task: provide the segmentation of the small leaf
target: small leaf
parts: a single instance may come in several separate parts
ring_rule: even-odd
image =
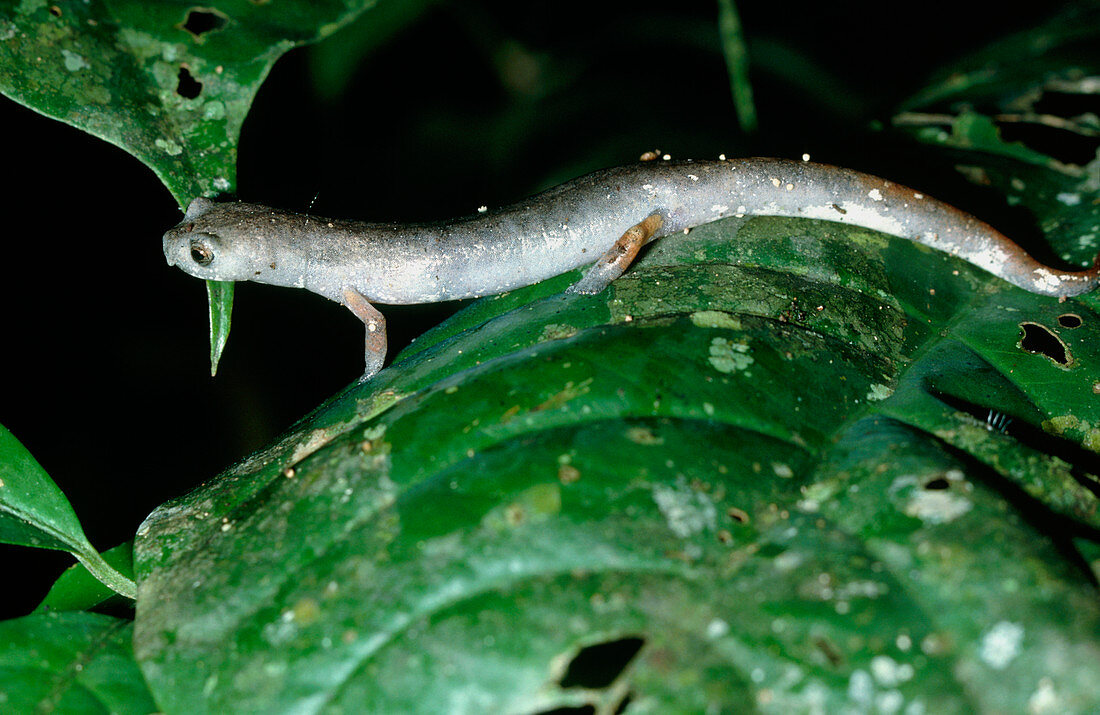
[[[65,611],[82,611],[89,610],[118,595],[93,576],[81,562],[69,567],[55,582],[34,612]],[[133,579],[132,540],[106,551],[102,555],[104,561],[126,578]]]
[[[741,22],[735,5],[734,0],[719,0],[718,27],[730,82],[731,90],[741,129],[748,134],[757,130],[757,117],[748,67],[748,53]]]
[[[0,425],[0,541],[13,544],[70,551],[80,545],[87,544],[82,528],[68,500],[45,471],[9,430]]]
[[[88,541],[80,523],[68,500],[45,471],[9,430],[0,425],[0,542],[67,551],[77,557],[95,576],[120,594],[134,599],[136,591],[133,581],[124,577],[105,563]]]
[[[209,328],[211,376],[216,375],[217,369],[219,363],[230,332],[234,292],[234,282],[206,281],[209,311]]]
[[[108,713],[146,715],[158,709],[134,660],[131,642],[133,625],[128,621],[91,613],[68,612],[32,615],[0,623],[0,711],[14,713]]]

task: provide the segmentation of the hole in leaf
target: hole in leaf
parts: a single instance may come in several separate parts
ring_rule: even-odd
[[[1037,323],[1031,322],[1025,322],[1020,324],[1023,334],[1018,344],[1020,348],[1030,353],[1043,355],[1058,365],[1066,368],[1072,363],[1073,359],[1066,346],[1051,330]]]
[[[924,489],[929,490],[945,490],[950,488],[950,483],[945,477],[938,477],[929,481],[923,485]]]
[[[633,699],[633,693],[628,692],[624,698],[620,702],[614,711],[614,715],[621,715],[626,712],[626,710],[630,703]]]
[[[200,95],[203,85],[193,77],[187,67],[181,65],[178,75],[178,83],[176,91],[179,95],[187,99],[195,99]]]
[[[1016,121],[1008,121],[1002,118],[997,123],[1002,139],[1007,142],[1019,142],[1034,150],[1052,157],[1065,163],[1083,166],[1095,158],[1100,142],[1097,137],[1078,133],[1062,126],[1046,122],[1057,121],[1044,118],[1029,118]]]
[[[618,678],[644,645],[645,639],[638,637],[628,637],[602,643],[595,644],[582,648],[572,660],[560,682],[562,688],[576,687],[594,689],[606,688]]]
[[[1077,117],[1090,114],[1100,114],[1100,97],[1094,92],[1089,91],[1089,80],[1083,79],[1076,82],[1072,80],[1063,80],[1058,83],[1059,89],[1046,89],[1032,106],[1031,110],[1040,115],[1049,115],[1057,117]]]
[[[60,7],[56,5],[53,5],[48,8],[48,11],[52,16],[60,18],[62,15],[62,11]]]
[[[190,10],[185,21],[179,27],[189,32],[196,41],[202,41],[206,33],[222,29],[228,22],[227,16],[213,8],[195,7]]]
[[[1079,315],[1069,313],[1058,316],[1058,324],[1065,328],[1070,329],[1080,327],[1083,323],[1082,319]]]
[[[595,715],[595,707],[591,705],[583,705],[585,706],[561,707],[536,713],[535,715]]]

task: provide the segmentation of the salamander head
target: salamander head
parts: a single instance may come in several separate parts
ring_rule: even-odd
[[[271,282],[269,274],[276,268],[275,241],[269,240],[271,223],[276,223],[271,210],[261,206],[242,203],[218,203],[202,198],[196,198],[190,204],[182,222],[163,235],[163,248],[167,262],[196,277],[216,281],[250,281]]]

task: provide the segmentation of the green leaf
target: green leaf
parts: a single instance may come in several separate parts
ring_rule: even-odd
[[[183,207],[193,196],[233,192],[236,179],[235,169],[238,134],[254,96],[276,60],[289,49],[330,35],[372,3],[368,0],[287,0],[276,3],[230,0],[211,6],[173,0],[150,3],[137,0],[93,0],[89,2],[52,4],[42,0],[0,1],[0,92],[30,108],[80,128],[121,147],[151,168]]]
[[[893,117],[893,124],[919,141],[944,150],[959,172],[979,186],[995,187],[1010,205],[1029,208],[1057,255],[1071,264],[1090,265],[1100,250],[1100,158],[1096,153],[1096,138],[1100,133],[1100,124],[1095,113],[1081,110],[1095,97],[1094,78],[1100,71],[1100,56],[1094,50],[1100,31],[1100,5],[1070,5],[1043,26],[1006,39],[965,58],[939,72],[939,78],[904,104],[903,110]]]
[[[725,58],[733,97],[741,130],[746,133],[753,133],[757,127],[757,118],[748,69],[748,53],[741,22],[733,0],[719,0],[718,24],[723,53]]]
[[[230,332],[234,292],[234,282],[206,281],[208,301],[209,319],[211,376],[215,375]]]
[[[939,69],[928,84],[901,105],[904,111],[923,111],[961,105],[978,106],[998,105],[1004,110],[1017,112],[1031,108],[1038,98],[1034,89],[1041,88],[1051,91],[1087,92],[1091,81],[1088,76],[1096,71],[1097,56],[1095,42],[1100,30],[1100,6],[1089,2],[1065,4],[1046,22],[1006,37]],[[1087,121],[1087,115],[1079,118]]]
[[[158,710],[134,661],[131,643],[132,624],[127,621],[91,613],[52,613],[33,615],[0,623],[0,710],[13,713],[53,712],[62,713],[110,713],[144,715]]]
[[[99,579],[119,593],[130,598],[135,598],[136,589],[132,580],[123,576],[108,565],[89,543],[68,500],[45,471],[9,430],[0,425],[0,542],[67,551],[75,556]]]
[[[83,564],[77,563],[66,570],[56,581],[34,612],[67,611],[77,611],[88,610],[102,604],[117,594],[94,577]],[[103,560],[124,577],[133,580],[132,541],[129,541],[102,553]]]
[[[1100,377],[1100,314],[1084,303],[1032,296],[949,256],[900,240],[823,222],[757,219],[725,221],[656,242],[638,266],[598,297],[560,295],[574,275],[478,302],[420,341],[373,381],[342,392],[273,446],[195,492],[153,512],[134,547],[145,596],[138,604],[134,644],[155,693],[166,708],[284,710],[306,707],[422,712],[448,711],[464,701],[486,711],[531,711],[588,704],[613,710],[624,697],[658,710],[733,709],[766,696],[776,709],[800,710],[813,701],[829,712],[889,700],[933,712],[1020,711],[1045,679],[1066,711],[1100,705],[1092,664],[1100,653],[1100,602],[1077,562],[1055,546],[1062,530],[1096,528],[1095,459],[1082,432],[1044,433],[1044,420],[1100,425],[1091,387]],[[1069,369],[1017,345],[1024,319],[1056,330],[1077,361]],[[625,662],[602,682],[584,663],[610,651]],[[989,409],[1012,417],[1007,433],[986,428]],[[1070,331],[1057,322],[1068,311],[1083,323]]]

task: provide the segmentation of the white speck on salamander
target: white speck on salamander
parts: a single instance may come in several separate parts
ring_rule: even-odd
[[[699,178],[698,176],[690,174],[688,174],[688,176],[693,182],[697,182]]]
[[[883,199],[881,192],[877,188],[869,191],[867,196],[874,201],[882,201]]]
[[[484,213],[488,211],[488,207],[484,205],[478,207],[477,212],[480,213]]]
[[[716,204],[711,207],[710,211],[717,213],[726,213],[729,209],[729,205],[722,205]]]
[[[1048,270],[1044,268],[1040,268],[1033,271],[1036,276],[1035,283],[1048,289],[1055,290],[1061,285],[1061,277],[1052,273]]]
[[[1079,193],[1063,192],[1056,195],[1057,200],[1067,206],[1078,206],[1081,202],[1081,196]]]

